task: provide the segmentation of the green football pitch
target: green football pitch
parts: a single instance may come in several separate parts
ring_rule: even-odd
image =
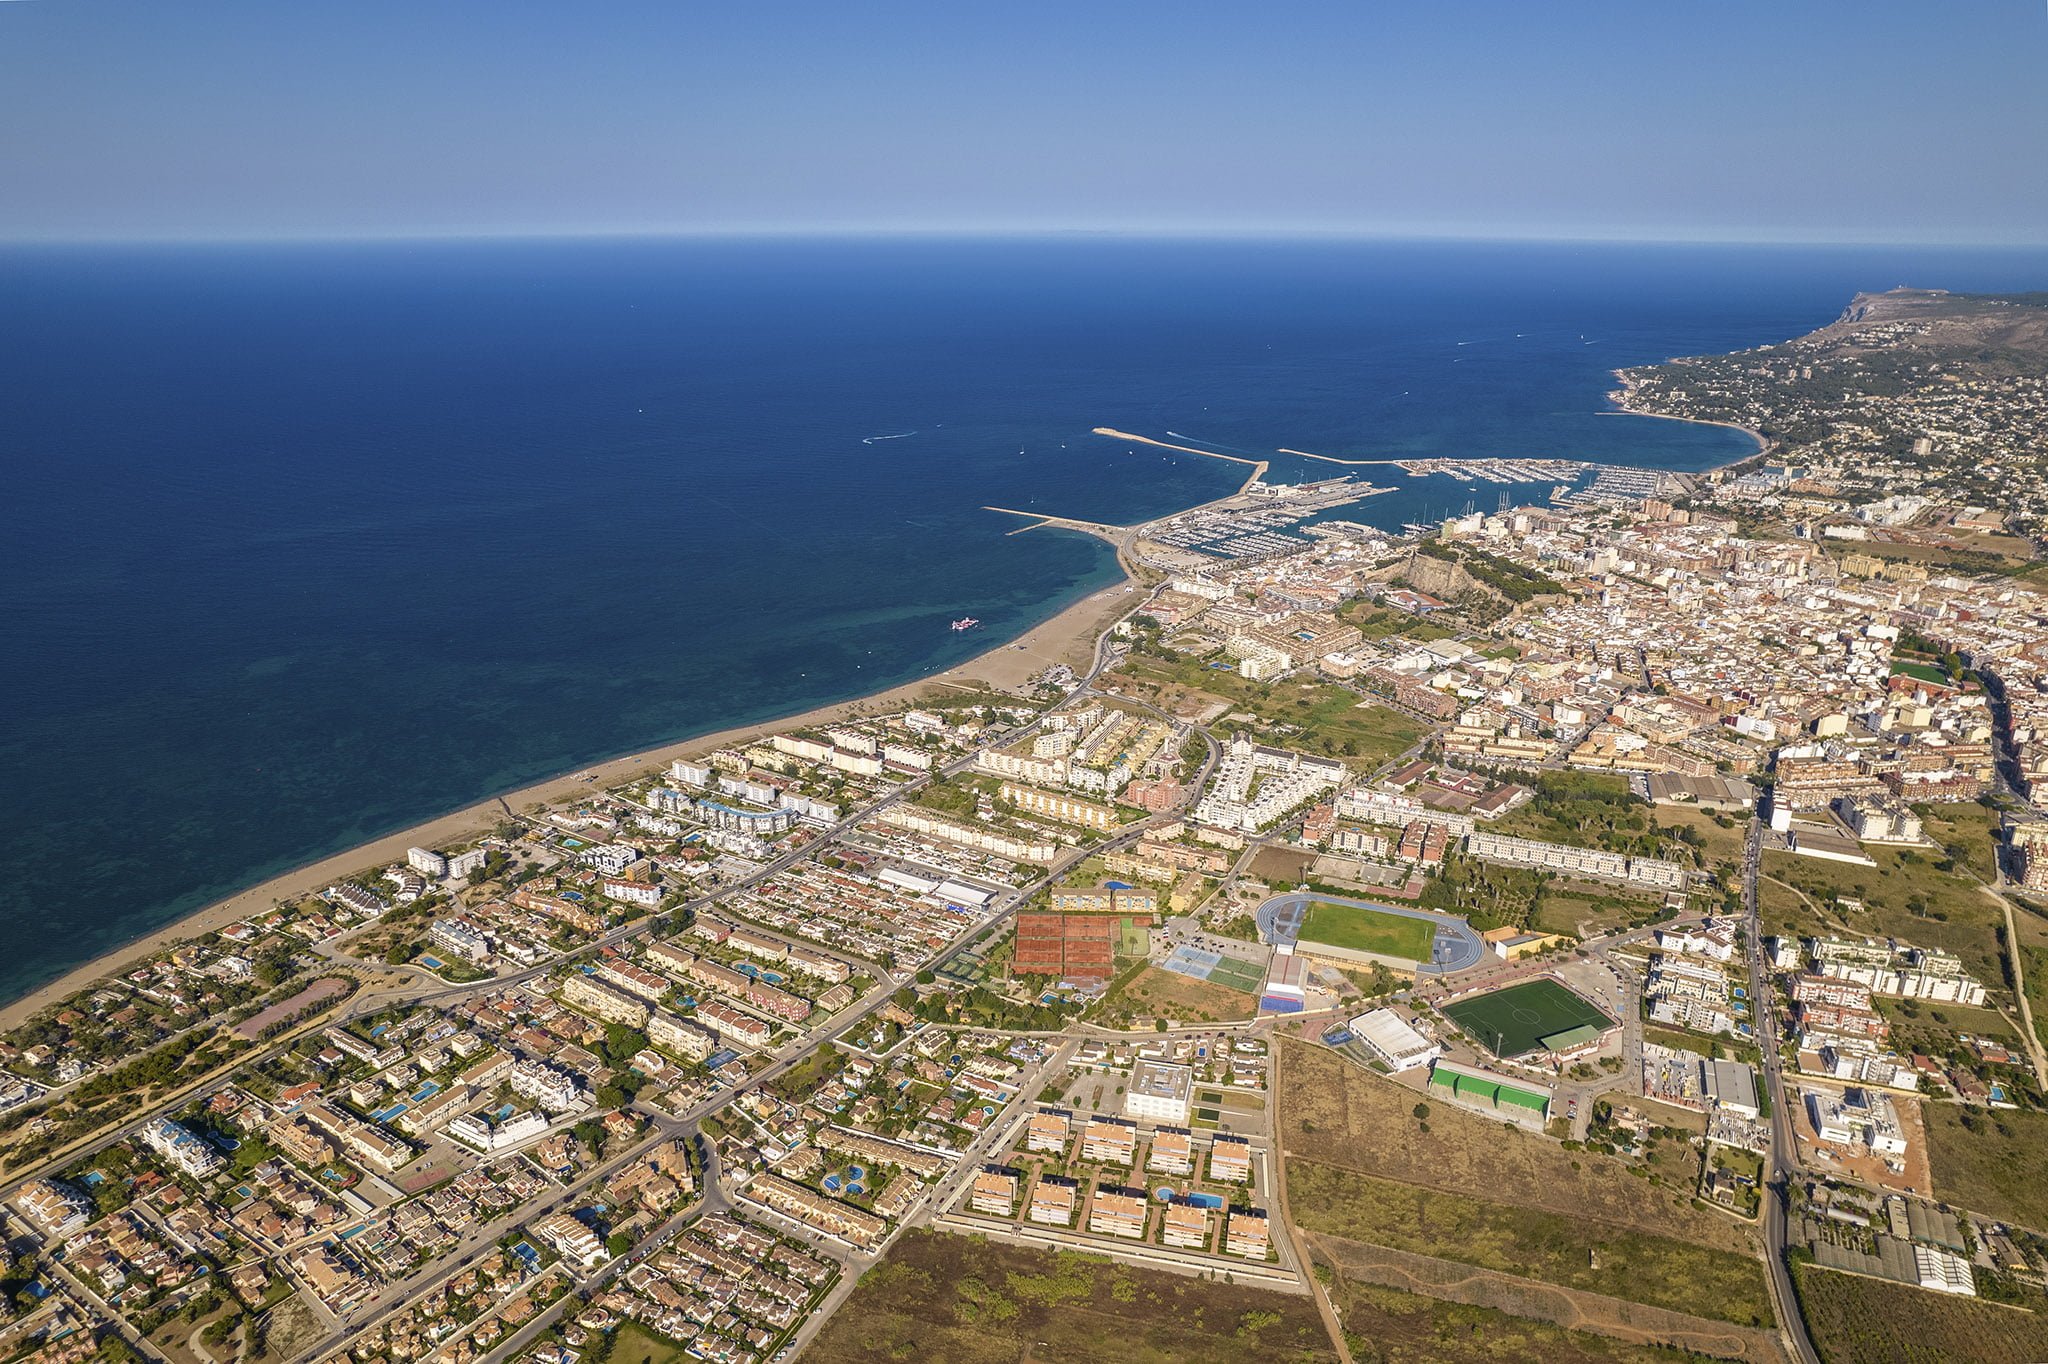
[[[1590,1003],[1554,980],[1538,979],[1443,1006],[1443,1012],[1476,1040],[1500,1057],[1514,1057],[1538,1049],[1542,1040],[1588,1024],[1604,1030],[1613,1021]]]
[[[1430,921],[1319,900],[1310,903],[1298,937],[1302,941],[1420,962],[1431,961],[1436,926]]]

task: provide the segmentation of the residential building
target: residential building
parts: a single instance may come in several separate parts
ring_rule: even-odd
[[[1071,1133],[1070,1114],[1055,1110],[1038,1110],[1027,1121],[1026,1150],[1064,1155]]]
[[[207,1141],[181,1124],[170,1119],[160,1117],[151,1120],[142,1127],[138,1134],[145,1145],[175,1169],[191,1177],[202,1179],[214,1174],[224,1162],[219,1152]]]
[[[1082,1159],[1128,1166],[1134,1158],[1137,1138],[1137,1127],[1133,1124],[1109,1118],[1091,1117],[1084,1129],[1081,1146]]]
[[[1019,1179],[1017,1173],[990,1165],[976,1174],[972,1186],[970,1202],[974,1210],[993,1216],[1008,1218],[1015,1213]]]
[[[616,1023],[635,1028],[645,1028],[651,1009],[647,1003],[613,989],[579,972],[572,972],[563,982],[561,996],[564,1003],[605,1023]]]
[[[1211,1140],[1208,1175],[1210,1181],[1245,1184],[1251,1181],[1251,1148],[1248,1140],[1241,1137],[1219,1134]]]
[[[1058,1175],[1041,1175],[1032,1191],[1027,1215],[1030,1221],[1046,1225],[1071,1226],[1074,1217],[1078,1186],[1076,1181]]]
[[[1151,1141],[1146,1162],[1146,1170],[1171,1175],[1190,1175],[1193,1171],[1193,1150],[1191,1132],[1180,1128],[1160,1127],[1155,1132]]]
[[[1270,1247],[1270,1234],[1267,1212],[1259,1209],[1232,1208],[1228,1216],[1225,1250],[1231,1254],[1254,1260],[1266,1260]]]
[[[1210,1238],[1209,1209],[1186,1198],[1173,1198],[1163,1210],[1162,1242],[1172,1247],[1207,1250]]]
[[[1127,1116],[1174,1124],[1184,1124],[1188,1122],[1193,1082],[1193,1072],[1190,1066],[1141,1059],[1134,1067],[1124,1097],[1124,1111]]]
[[[1102,1185],[1096,1189],[1089,1208],[1088,1229],[1092,1233],[1131,1239],[1143,1239],[1148,1213],[1147,1198],[1144,1190]]]
[[[767,1207],[863,1249],[876,1245],[887,1232],[887,1221],[869,1212],[774,1174],[765,1172],[754,1177],[745,1188],[746,1196]]]

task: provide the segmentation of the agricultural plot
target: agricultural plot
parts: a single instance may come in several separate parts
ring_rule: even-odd
[[[2017,1110],[1978,1109],[1933,1102],[1921,1104],[1935,1196],[1961,1207],[2033,1227],[2048,1225],[2048,1114]]]
[[[1604,1029],[1614,1021],[1596,1007],[1553,979],[1538,979],[1443,1006],[1442,1012],[1473,1038],[1501,1058],[1517,1057],[1542,1047],[1546,1038],[1554,1038],[1585,1026]]]
[[[1795,1286],[1808,1331],[1824,1364],[1944,1364],[1967,1359],[1980,1364],[2033,1364],[2048,1357],[2048,1315],[1910,1287],[1886,1281],[1799,1265],[1794,1268]]]

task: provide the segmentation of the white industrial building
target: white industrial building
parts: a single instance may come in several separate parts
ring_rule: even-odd
[[[1443,1054],[1441,1045],[1430,1040],[1388,1008],[1378,1008],[1353,1018],[1348,1025],[1350,1031],[1393,1070],[1397,1073],[1429,1064]]]

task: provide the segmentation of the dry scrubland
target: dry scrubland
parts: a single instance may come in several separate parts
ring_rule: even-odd
[[[2028,1364],[2048,1358],[2048,1316],[1983,1302],[1920,1290],[1880,1280],[1800,1266],[1795,1269],[1795,1283],[1811,1338],[1824,1364],[1949,1364],[1966,1360],[1981,1364]]]
[[[2003,921],[1999,905],[1979,889],[1980,882],[1966,871],[1982,853],[1969,847],[1973,835],[1958,833],[1955,870],[1940,870],[1945,853],[1931,849],[1868,848],[1878,866],[1871,868],[1827,862],[1782,852],[1765,853],[1761,873],[1800,891],[1813,903],[1824,906],[1837,894],[1861,900],[1865,908],[1848,913],[1842,927],[1818,916],[1795,896],[1766,882],[1759,887],[1764,932],[1847,931],[1861,937],[1894,937],[1917,946],[1942,948],[1957,954],[1976,977],[1993,987],[2004,982],[1999,939]]]
[[[910,1231],[863,1280],[804,1355],[813,1364],[882,1364],[886,1361],[916,1361],[920,1364],[1019,1364],[1026,1359],[1076,1364],[1230,1364],[1253,1358],[1264,1364],[1329,1364],[1337,1358],[1309,1298],[1115,1265],[1104,1257],[1017,1247],[926,1231]]]
[[[1340,1266],[1327,1290],[1343,1324],[1348,1348],[1357,1364],[1519,1364],[1529,1360],[1550,1364],[1680,1364],[1720,1357],[1741,1357],[1763,1362],[1783,1359],[1767,1338],[1755,1354],[1703,1354],[1683,1349],[1612,1338],[1481,1305],[1421,1296],[1354,1278]]]
[[[1963,1108],[1955,1104],[1928,1102],[1920,1105],[1927,1136],[1935,1196],[1973,1211],[2035,1227],[2048,1226],[2048,1115],[2024,1111]]]
[[[1773,1319],[1760,1264],[1750,1256],[1589,1221],[1576,1216],[1466,1197],[1373,1178],[1297,1159],[1288,1169],[1290,1205],[1303,1228],[1369,1244],[1446,1258],[1474,1266],[1741,1325],[1768,1326]]]
[[[1256,1007],[1256,997],[1248,993],[1149,965],[1127,982],[1112,990],[1105,998],[1100,1012],[1136,1018],[1161,1016],[1181,1021],[1202,1022],[1250,1018]]]
[[[1326,1050],[1283,1039],[1277,1043],[1281,1069],[1279,1134],[1287,1154],[1331,1167],[1483,1199],[1500,1200],[1749,1256],[1757,1253],[1750,1233],[1721,1216],[1692,1206],[1690,1190],[1654,1185],[1612,1160],[1588,1152],[1567,1152],[1554,1142],[1437,1101],[1429,1101],[1428,1134],[1413,1114],[1417,1093],[1358,1069]]]

